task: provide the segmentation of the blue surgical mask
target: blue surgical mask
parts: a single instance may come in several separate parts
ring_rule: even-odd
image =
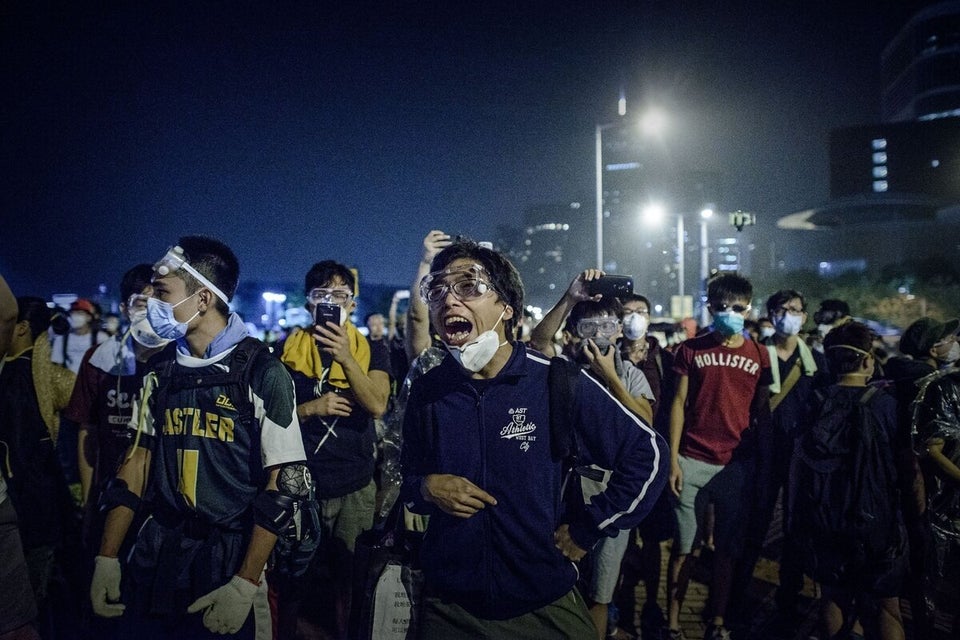
[[[175,304],[171,304],[152,297],[147,299],[147,317],[150,325],[159,338],[170,340],[174,340],[182,338],[186,335],[189,323],[199,315],[199,310],[185,322],[178,322],[175,317],[174,309],[181,304],[196,295],[199,291]]]
[[[716,312],[713,316],[713,322],[715,329],[723,335],[727,337],[742,333],[744,326],[744,318],[742,314],[732,311],[728,311]]]

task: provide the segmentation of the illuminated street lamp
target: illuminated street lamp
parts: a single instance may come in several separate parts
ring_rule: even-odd
[[[595,128],[596,211],[596,268],[603,269],[603,171],[602,148],[602,132],[607,129],[618,126],[621,122],[614,122],[603,124],[597,124]],[[649,136],[660,135],[666,128],[668,124],[667,118],[664,112],[654,107],[649,109],[640,120],[640,128],[644,135]],[[626,112],[626,99],[621,95],[618,105],[618,112],[620,116],[624,116]]]
[[[676,219],[677,281],[678,295],[683,299],[685,284],[685,237],[684,218],[681,213],[675,213]],[[708,206],[700,211],[700,275],[701,283],[704,283],[709,275],[709,250],[707,230],[707,223],[714,213],[712,206]],[[658,202],[652,202],[643,208],[642,217],[645,224],[656,226],[662,224],[668,213],[664,205]],[[701,304],[701,322],[705,321],[706,306]]]

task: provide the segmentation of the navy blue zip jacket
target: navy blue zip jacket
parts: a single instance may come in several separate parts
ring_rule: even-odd
[[[474,380],[451,356],[413,383],[404,420],[402,456],[403,482],[400,496],[410,510],[431,516],[420,553],[429,588],[481,618],[507,619],[539,609],[567,593],[577,581],[577,568],[555,548],[553,534],[561,522],[560,497],[562,466],[551,458],[548,381],[549,359],[514,342],[512,355],[498,375],[490,380]],[[652,507],[666,483],[668,472],[667,446],[650,426],[614,399],[599,382],[582,372],[576,384],[572,423],[579,439],[581,460],[613,471],[606,490],[593,498],[581,521],[569,522],[571,536],[580,548],[589,549],[603,536],[636,526]],[[424,476],[437,473],[463,476],[498,500],[467,519],[450,516],[423,499],[420,489]]]

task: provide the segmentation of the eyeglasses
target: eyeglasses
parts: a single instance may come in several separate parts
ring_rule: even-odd
[[[333,303],[339,305],[343,305],[353,298],[351,293],[342,289],[314,288],[309,292],[308,297],[309,301],[314,304],[327,303]]]
[[[619,329],[619,322],[614,319],[581,319],[577,324],[577,329],[578,335],[582,338],[589,338],[598,335],[609,337],[615,334]]]
[[[495,289],[480,275],[486,275],[483,267],[477,264],[431,273],[423,278],[419,286],[419,295],[424,302],[430,305],[437,304],[443,301],[448,293],[452,293],[460,301],[476,299]],[[450,276],[459,276],[459,278],[450,283],[445,279]]]
[[[164,257],[155,263],[153,267],[154,272],[163,277],[168,275],[180,269],[184,270],[200,282],[203,286],[211,291],[226,304],[229,304],[229,299],[220,289],[193,267],[188,262],[181,247],[175,246],[168,249]]]
[[[795,307],[781,306],[775,310],[782,314],[801,315],[805,312],[803,308]]]
[[[722,303],[710,303],[710,306],[714,312],[723,312],[730,310],[736,313],[741,314],[745,313],[751,310],[751,305],[734,304],[730,305],[720,302]]]

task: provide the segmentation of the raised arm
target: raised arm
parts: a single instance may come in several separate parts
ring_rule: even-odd
[[[542,319],[531,332],[530,343],[531,347],[549,356],[557,355],[554,345],[554,337],[561,328],[573,307],[579,302],[585,300],[599,300],[601,296],[589,296],[587,289],[587,282],[603,277],[604,272],[598,269],[587,269],[576,277],[570,284],[558,302],[546,313]]]
[[[432,229],[425,237],[423,241],[423,253],[415,277],[411,286],[411,292],[407,314],[407,322],[405,334],[405,349],[408,360],[412,361],[431,345],[428,307],[419,297],[419,282],[429,273],[433,258],[452,242],[450,236],[442,231]]]

